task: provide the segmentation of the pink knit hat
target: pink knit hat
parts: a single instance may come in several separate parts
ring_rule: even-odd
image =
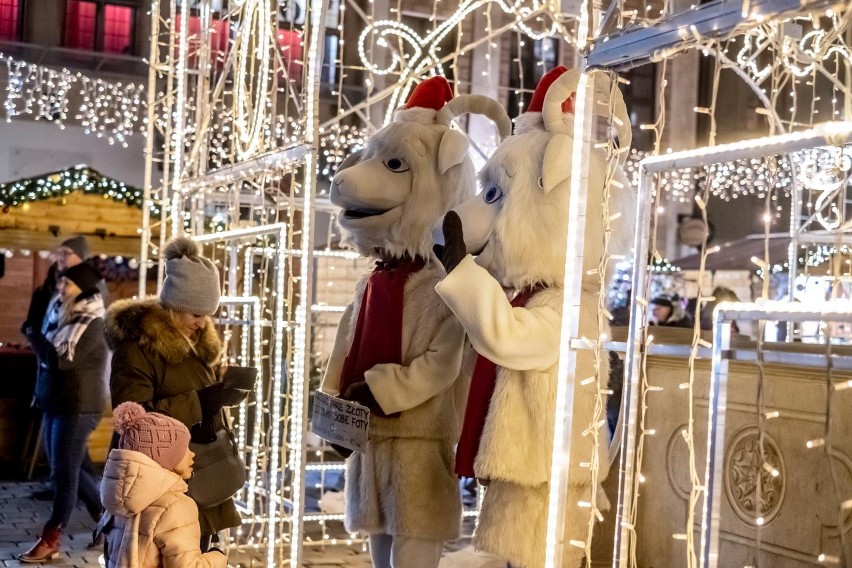
[[[148,412],[136,402],[125,402],[114,408],[113,417],[115,430],[120,434],[119,448],[131,450],[145,454],[167,470],[174,470],[186,453],[190,440],[190,432],[184,424],[170,417],[158,413]]]

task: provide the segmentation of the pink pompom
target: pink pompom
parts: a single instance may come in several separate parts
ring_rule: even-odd
[[[135,402],[124,402],[117,406],[113,412],[113,416],[114,428],[119,434],[123,434],[127,431],[134,428],[140,418],[146,414],[145,409],[139,404]]]

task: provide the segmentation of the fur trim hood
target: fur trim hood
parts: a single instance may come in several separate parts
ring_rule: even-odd
[[[107,311],[104,326],[106,341],[112,351],[121,343],[127,341],[139,342],[140,346],[161,356],[171,364],[178,364],[191,353],[191,345],[178,330],[173,323],[169,310],[161,305],[158,298],[141,300],[122,300],[114,302]],[[219,359],[222,349],[222,344],[210,318],[206,317],[204,328],[199,333],[199,338],[195,345],[196,352],[203,361],[209,364],[215,363]]]

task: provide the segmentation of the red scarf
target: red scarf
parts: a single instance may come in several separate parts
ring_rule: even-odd
[[[466,407],[462,430],[456,453],[455,472],[458,477],[475,478],[474,463],[479,449],[491,400],[495,390],[497,378],[497,365],[482,355],[479,355],[474,366]],[[511,307],[524,307],[533,294],[538,291],[540,287],[526,287],[511,302]]]
[[[387,363],[402,364],[402,339],[404,287],[408,277],[425,266],[425,261],[422,257],[406,258],[376,262],[376,267],[368,279],[361,302],[352,344],[343,365],[339,390],[342,396],[352,384],[364,380],[365,372],[378,364]],[[394,417],[400,414],[386,415],[379,410],[374,413],[382,417]]]

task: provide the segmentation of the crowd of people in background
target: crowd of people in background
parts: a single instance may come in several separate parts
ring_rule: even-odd
[[[33,404],[43,413],[43,442],[50,468],[50,489],[33,497],[53,499],[52,511],[37,542],[18,556],[23,563],[45,563],[59,556],[61,536],[79,500],[98,526],[90,548],[104,551],[106,566],[197,566],[224,567],[227,562],[218,539],[218,532],[241,524],[233,499],[200,510],[185,492],[194,466],[190,443],[207,443],[228,418],[222,409],[241,403],[247,392],[224,387],[218,370],[223,347],[209,317],[219,308],[220,273],[190,239],[178,238],[166,247],[166,276],[159,298],[117,301],[106,310],[106,285],[93,261],[85,237],[77,236],[61,243],[44,283],[34,291],[22,330],[35,351],[39,364]],[[111,401],[115,430],[102,482],[88,456],[88,441]]]

